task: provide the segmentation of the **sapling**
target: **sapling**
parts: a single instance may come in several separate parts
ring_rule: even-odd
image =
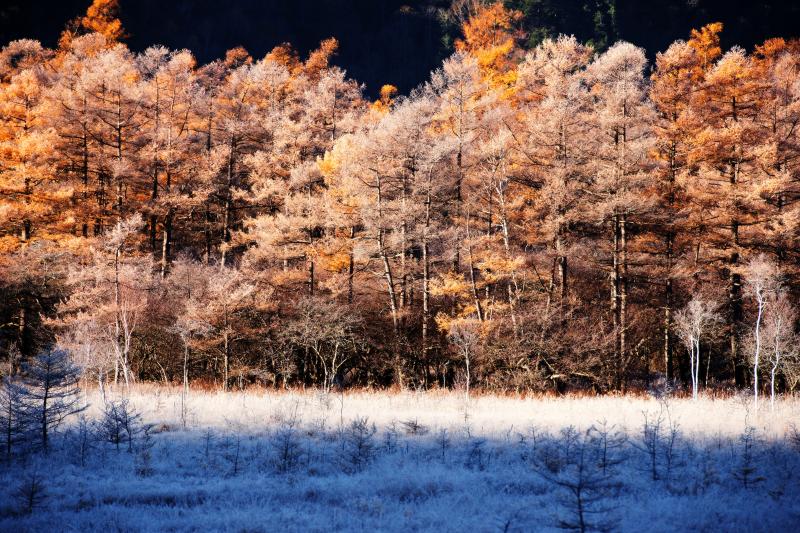
[[[20,510],[23,514],[31,514],[35,508],[41,505],[44,501],[46,497],[44,481],[43,477],[36,469],[34,471],[24,476],[20,484],[14,492],[14,496],[19,504]]]
[[[394,453],[398,446],[399,431],[397,427],[397,422],[393,420],[389,425],[384,433],[384,447],[387,453]]]
[[[153,474],[152,461],[152,450],[154,443],[152,433],[151,434],[152,426],[150,425],[144,425],[141,431],[142,435],[137,446],[136,457],[136,474],[143,477],[147,477]]]
[[[237,476],[240,470],[241,454],[241,428],[236,424],[231,424],[232,428],[232,433],[226,438],[225,445],[226,451],[224,455],[225,459],[231,464],[231,476]]]
[[[652,413],[648,411],[643,412],[644,420],[640,437],[638,442],[632,442],[633,446],[643,452],[648,459],[649,469],[653,481],[660,479],[658,464],[659,450],[661,446],[662,428],[664,421],[663,408],[657,413]]]
[[[211,444],[213,440],[214,436],[213,430],[211,428],[207,428],[204,434],[204,455],[207,462],[208,462],[210,458]]]
[[[450,446],[450,440],[447,433],[447,430],[443,428],[439,432],[437,436],[437,447],[439,448],[441,456],[441,460],[444,464],[446,456],[446,452]]]
[[[296,428],[298,421],[295,413],[293,416],[288,418],[284,418],[276,432],[270,443],[272,447],[274,455],[274,462],[278,472],[285,473],[294,469],[299,462],[302,454],[301,443],[297,435]]]
[[[53,348],[39,354],[28,363],[23,365],[23,374],[25,414],[35,432],[43,450],[48,451],[51,435],[67,417],[80,413],[87,407],[80,402],[78,383],[80,369],[72,363],[67,351]]]
[[[26,391],[19,382],[6,377],[0,386],[0,424],[2,428],[2,449],[6,461],[10,462],[17,446],[23,442],[29,429],[29,420],[25,408],[24,400]]]
[[[677,420],[673,419],[672,414],[668,409],[667,412],[667,423],[664,447],[665,467],[665,476],[668,482],[670,481],[677,456],[676,450],[680,436],[680,426]]]
[[[465,368],[465,413],[470,399],[471,371],[471,363],[481,338],[481,320],[477,320],[469,318],[461,318],[452,321],[449,328],[449,337],[451,341],[459,350],[464,360]]]
[[[343,449],[342,454],[344,462],[344,469],[349,472],[356,472],[360,470],[371,461],[374,455],[375,447],[373,438],[377,430],[375,424],[370,424],[367,418],[357,418],[351,422],[344,434]]]
[[[615,510],[614,499],[619,491],[620,485],[615,479],[609,464],[604,470],[593,457],[596,452],[594,445],[588,438],[576,432],[573,427],[573,431],[562,431],[560,439],[555,439],[539,447],[534,466],[538,475],[551,484],[560,489],[557,501],[565,513],[557,518],[557,526],[562,529],[584,532],[589,531],[608,531],[613,529],[616,522],[613,512]]]
[[[760,443],[757,432],[757,429],[753,426],[748,424],[739,438],[740,450],[740,461],[738,466],[733,470],[733,477],[740,481],[745,489],[748,489],[759,483],[765,481],[764,477],[759,475],[756,460],[757,447]]]
[[[786,436],[789,443],[796,451],[800,452],[800,428],[798,428],[796,424],[791,424],[787,430]]]
[[[587,429],[586,436],[593,449],[597,463],[604,475],[611,469],[624,461],[622,452],[627,441],[627,435],[614,424],[609,424],[605,419]]]
[[[401,424],[404,428],[407,435],[420,436],[427,434],[429,430],[427,426],[420,424],[416,419],[401,422]]]
[[[469,440],[468,444],[469,450],[465,464],[465,466],[479,470],[484,470],[486,466],[484,459],[485,452],[484,447],[486,443],[486,439],[482,438],[474,438]]]
[[[94,446],[93,442],[95,435],[95,424],[89,420],[82,414],[79,418],[74,433],[74,442],[77,449],[81,467],[85,467],[87,457],[89,453]]]
[[[127,442],[129,452],[133,453],[133,442],[135,437],[144,430],[141,421],[141,415],[130,405],[129,400],[127,398],[117,401],[108,401],[104,407],[103,414],[98,423],[98,430],[100,438],[114,445],[119,452],[120,446],[123,442]]]

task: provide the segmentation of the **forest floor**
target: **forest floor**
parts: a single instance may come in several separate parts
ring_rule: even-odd
[[[127,393],[129,422],[133,439],[109,431],[103,398],[97,390],[85,393],[89,406],[84,421],[69,420],[48,455],[36,452],[10,466],[0,464],[0,531],[556,531],[560,526],[586,530],[643,531],[798,531],[800,527],[800,398],[779,399],[771,411],[768,398],[756,415],[750,397],[659,400],[651,397],[533,397],[465,396],[456,392],[400,393],[352,392],[341,395],[312,392],[190,392],[184,402],[181,390],[142,386]],[[122,396],[108,394],[105,399],[118,401]]]

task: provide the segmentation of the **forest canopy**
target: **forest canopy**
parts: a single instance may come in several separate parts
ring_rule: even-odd
[[[646,387],[657,380],[685,388],[770,385],[792,391],[800,382],[797,327],[800,142],[800,43],[775,35],[749,50],[724,46],[725,24],[704,24],[657,53],[617,39],[625,33],[611,2],[600,10],[590,35],[570,36],[570,19],[546,2],[456,2],[445,11],[453,29],[446,56],[425,81],[409,92],[385,83],[373,98],[334,61],[341,43],[329,37],[307,52],[282,43],[261,57],[233,47],[220,59],[202,63],[189,50],[152,46],[133,52],[117,0],[95,0],[84,14],[71,20],[52,47],[30,39],[12,40],[0,52],[0,353],[4,374],[14,374],[40,351],[56,346],[69,352],[88,378],[114,382],[202,380],[225,388],[253,384],[268,386],[471,387],[514,391],[623,390]],[[554,23],[531,32],[531,12],[550,5]]]

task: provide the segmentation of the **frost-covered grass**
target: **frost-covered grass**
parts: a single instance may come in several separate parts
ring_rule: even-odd
[[[144,423],[152,425],[149,438],[138,432],[129,453],[126,441],[119,447],[79,428],[75,420],[46,457],[35,452],[12,466],[0,466],[0,531],[410,531],[555,531],[561,522],[580,527],[578,503],[583,511],[584,525],[624,531],[794,531],[800,527],[800,437],[792,425],[800,425],[800,399],[783,399],[755,416],[745,399],[660,400],[645,397],[553,398],[474,397],[468,402],[457,392],[323,394],[312,392],[190,393],[183,412],[180,390],[140,386],[126,396]],[[42,479],[42,500],[25,513],[26,487],[35,473]],[[89,419],[101,419],[103,400],[96,390],[87,395]]]

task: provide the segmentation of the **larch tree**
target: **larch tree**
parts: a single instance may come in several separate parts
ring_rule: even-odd
[[[53,211],[66,202],[70,194],[69,187],[62,184],[52,170],[56,155],[48,149],[54,142],[55,133],[47,121],[46,91],[49,79],[45,64],[45,55],[36,42],[23,42],[17,41],[2,50],[2,55],[18,55],[16,61],[21,65],[30,65],[7,73],[7,81],[0,86],[0,167],[0,193],[5,198],[0,212],[0,226],[2,233],[2,249],[11,250],[20,244],[29,242],[33,238],[35,229],[42,234],[57,233],[54,222],[66,222],[53,220]]]
[[[637,226],[638,218],[652,207],[643,194],[649,185],[651,166],[650,153],[653,143],[651,124],[654,117],[653,109],[647,98],[647,84],[644,74],[646,63],[644,51],[628,43],[618,43],[596,59],[587,70],[587,80],[593,100],[594,111],[590,118],[596,138],[592,148],[594,158],[585,199],[591,207],[590,213],[596,217],[594,222],[610,229],[607,249],[611,260],[601,259],[610,275],[611,285],[611,306],[615,343],[613,368],[615,386],[624,390],[626,369],[630,359],[628,298],[631,282],[630,263],[632,232]]]
[[[713,33],[713,41],[704,45],[697,41],[699,34],[692,42],[676,41],[664,52],[657,55],[651,82],[650,97],[658,114],[654,123],[656,172],[658,180],[652,191],[660,207],[659,211],[652,217],[654,238],[662,242],[654,245],[654,251],[661,259],[657,267],[658,282],[663,285],[663,349],[664,373],[668,380],[677,377],[673,341],[673,319],[676,296],[676,284],[694,269],[684,262],[693,236],[692,222],[696,222],[686,208],[691,196],[686,193],[686,182],[693,179],[688,157],[694,137],[701,127],[698,115],[694,113],[692,95],[699,90],[710,60],[718,54],[718,37]],[[709,50],[709,45],[717,50]]]
[[[531,206],[519,212],[528,242],[545,244],[552,253],[552,266],[547,267],[551,274],[547,289],[549,303],[553,298],[553,291],[558,290],[559,308],[562,314],[569,298],[569,270],[570,228],[574,225],[587,169],[588,155],[585,149],[585,140],[588,134],[589,94],[582,80],[591,57],[591,49],[579,44],[574,37],[561,37],[556,40],[547,40],[527,55],[520,67],[517,94],[521,112],[518,128],[514,129],[517,152],[516,164],[520,169],[522,190],[531,198]]]
[[[195,107],[199,99],[199,92],[194,77],[194,58],[186,51],[171,53],[160,47],[146,50],[140,62],[143,73],[144,97],[149,128],[147,143],[143,146],[141,154],[142,166],[150,166],[151,191],[150,196],[150,245],[155,257],[160,256],[160,270],[163,278],[168,271],[172,252],[176,219],[178,215],[188,216],[191,209],[198,206],[202,180],[198,180],[195,151],[202,143],[197,133],[190,129],[195,116]],[[162,236],[160,246],[155,245],[159,218]]]
[[[722,275],[728,279],[728,300],[729,360],[738,384],[743,385],[747,380],[746,366],[740,346],[743,315],[741,266],[752,244],[751,238],[758,221],[757,213],[764,210],[756,185],[758,177],[758,156],[765,132],[758,125],[763,87],[758,78],[753,59],[740,48],[734,48],[721,57],[706,74],[701,91],[694,93],[697,100],[694,105],[704,126],[695,136],[689,161],[697,168],[689,194],[698,205],[698,215],[708,214],[709,218],[703,225],[704,229],[696,245],[698,261],[715,264]],[[701,242],[705,247],[701,252]]]

